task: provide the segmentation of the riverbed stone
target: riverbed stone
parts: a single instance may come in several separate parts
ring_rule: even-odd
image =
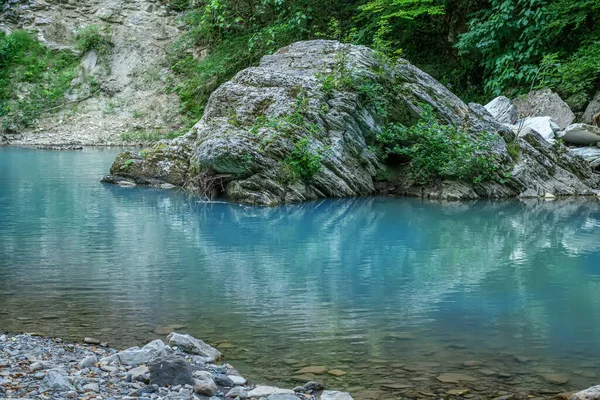
[[[245,388],[239,387],[234,387],[226,393],[225,397],[228,398],[232,398],[247,399],[248,397],[248,393]]]
[[[277,387],[269,386],[258,385],[257,387],[250,391],[248,393],[249,398],[255,398],[266,397],[273,394],[294,394],[293,390],[286,389],[282,389]]]
[[[309,366],[301,369],[296,372],[298,374],[312,374],[319,375],[327,373],[328,369],[324,366]]]
[[[484,363],[482,361],[476,360],[468,360],[464,362],[463,361],[463,365],[467,367],[473,367],[482,366]]]
[[[474,377],[469,375],[458,373],[443,373],[437,377],[437,380],[443,383],[449,383],[470,382],[474,382],[478,379]]]
[[[167,355],[155,359],[149,364],[150,380],[151,383],[161,386],[170,385],[168,386],[185,385],[194,385],[194,379],[192,375],[192,371],[191,366],[184,357],[173,355]]]
[[[548,382],[553,384],[560,385],[566,384],[569,380],[569,377],[563,374],[559,373],[547,373],[540,376],[544,379],[544,380]]]
[[[570,400],[600,400],[600,385],[598,385],[589,388],[585,390],[573,394]]]
[[[84,343],[88,344],[99,345],[101,341],[98,339],[91,337],[85,337],[83,341]]]
[[[233,382],[233,384],[238,386],[243,385],[245,385],[247,381],[246,380],[246,379],[240,376],[236,375],[227,375],[229,379]]]
[[[466,395],[470,393],[470,390],[467,388],[454,388],[456,389],[451,389],[446,392],[446,394],[454,396],[462,396]]]
[[[222,354],[218,350],[199,339],[197,339],[188,334],[183,335],[173,331],[166,339],[171,347],[178,347],[187,352],[192,354],[196,354],[205,357],[210,361],[207,362],[212,362],[220,358]]]
[[[340,369],[333,369],[326,372],[328,373],[328,374],[333,376],[340,377],[347,374],[346,373],[346,372]]]
[[[98,393],[100,392],[100,388],[98,384],[98,383],[93,382],[95,383],[90,383],[85,385],[82,387],[85,392],[93,392]]]
[[[225,374],[220,374],[218,373],[213,376],[213,379],[218,385],[228,387],[232,387],[234,386],[234,382]]]
[[[81,369],[89,368],[95,365],[98,361],[97,357],[94,355],[89,355],[91,356],[87,356],[81,360],[78,364],[78,368]]]
[[[59,392],[63,392],[73,390],[73,386],[63,374],[63,371],[53,369],[48,371],[48,373],[42,381],[41,385],[46,389],[53,390]]]

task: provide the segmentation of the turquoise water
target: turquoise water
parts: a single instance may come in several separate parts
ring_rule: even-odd
[[[254,380],[288,384],[301,366],[318,365],[343,369],[348,375],[317,377],[331,387],[351,389],[361,398],[393,398],[385,387],[399,383],[419,390],[438,391],[457,385],[442,385],[435,377],[444,372],[467,373],[478,380],[467,385],[475,390],[557,392],[600,383],[600,299],[600,202],[595,200],[479,202],[444,204],[413,199],[371,198],[321,201],[277,208],[257,208],[225,203],[198,203],[181,192],[111,186],[99,182],[118,150],[85,150],[77,153],[0,147],[0,331],[36,332],[77,339],[92,335],[122,347],[161,336],[153,332],[157,325],[182,324],[182,330],[220,346],[227,359]],[[564,385],[549,383],[544,375],[560,373],[570,380]],[[466,360],[479,360],[482,365],[464,367]]]

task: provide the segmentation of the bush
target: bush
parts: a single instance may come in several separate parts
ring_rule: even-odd
[[[103,33],[97,25],[88,25],[76,33],[75,38],[75,47],[83,53],[94,50],[103,55],[109,54],[113,45],[106,28]]]
[[[322,159],[322,154],[311,149],[312,140],[306,136],[304,136],[297,141],[294,148],[286,159],[285,162],[293,174],[305,181],[310,180],[314,175],[320,171],[322,167],[321,163]]]
[[[78,59],[69,51],[53,51],[40,44],[32,35],[23,31],[16,31],[8,36],[0,33],[0,117],[4,129],[13,130],[32,126],[40,113],[49,108],[55,107],[65,101],[65,93],[69,90],[72,80],[77,74]]]
[[[418,184],[426,184],[436,180],[451,179],[478,183],[489,180],[494,178],[499,166],[497,159],[491,152],[491,144],[496,140],[492,134],[484,134],[479,137],[473,137],[457,128],[451,125],[443,125],[436,120],[431,107],[422,105],[423,111],[422,118],[416,125],[409,127],[399,124],[388,124],[377,137],[384,154],[389,159],[399,159],[410,164],[413,178]]]

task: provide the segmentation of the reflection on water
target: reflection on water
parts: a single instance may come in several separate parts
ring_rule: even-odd
[[[223,203],[201,204],[178,192],[105,186],[98,179],[108,169],[116,150],[87,150],[83,152],[52,152],[0,148],[0,331],[34,331],[78,339],[90,334],[124,347],[159,336],[152,332],[157,325],[181,324],[186,332],[215,343],[227,342],[220,349],[250,377],[284,383],[303,365],[323,365],[348,371],[344,377],[322,376],[318,379],[338,388],[350,388],[364,398],[380,396],[381,385],[404,384],[431,389],[441,384],[434,379],[442,372],[461,372],[476,376],[478,385],[514,391],[535,388],[556,392],[598,383],[600,342],[600,204],[597,200],[483,202],[443,204],[411,199],[369,198],[325,201],[274,208],[255,208]],[[554,372],[567,374],[570,381],[564,387],[545,382],[542,375]],[[479,360],[483,365],[463,367],[466,360]]]

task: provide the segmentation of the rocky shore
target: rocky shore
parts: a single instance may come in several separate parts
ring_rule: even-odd
[[[85,338],[82,343],[72,343],[57,339],[27,335],[0,335],[0,398],[41,399],[196,399],[202,400],[241,399],[292,400],[353,400],[349,393],[325,390],[318,382],[308,382],[292,389],[250,384],[230,364],[218,364],[221,352],[193,336],[172,332],[167,338],[167,345],[161,340],[155,340],[140,348],[135,346],[120,352],[93,338]]]
[[[278,400],[354,400],[350,393],[325,389],[319,382],[310,381],[290,389],[249,383],[231,364],[217,362],[221,356],[220,351],[190,335],[173,332],[167,337],[166,345],[162,340],[155,340],[141,347],[133,347],[120,351],[113,349],[93,338],[86,338],[80,343],[74,343],[55,338],[33,336],[28,334],[10,335],[0,335],[0,398],[37,399],[186,399],[209,400],[235,399]],[[495,392],[474,394],[469,389],[457,387],[443,393],[404,391],[389,395],[386,399],[417,399],[421,398],[450,399],[455,398],[509,400],[531,399],[535,397],[524,393]],[[590,400],[600,399],[600,385],[585,390],[551,394],[535,399]],[[461,382],[467,379],[467,375],[447,373],[437,378],[442,382]]]

